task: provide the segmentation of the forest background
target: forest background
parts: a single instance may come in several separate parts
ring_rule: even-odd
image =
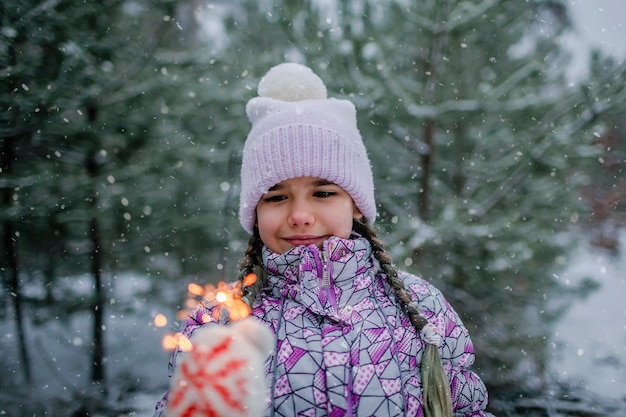
[[[237,220],[241,149],[249,127],[244,109],[261,75],[278,62],[295,61],[309,65],[325,80],[332,96],[352,99],[358,109],[360,127],[374,167],[379,217],[376,223],[398,266],[428,279],[442,289],[470,329],[477,351],[477,370],[490,388],[494,413],[528,415],[529,405],[519,399],[576,398],[572,388],[552,379],[547,369],[553,326],[566,307],[594,289],[594,280],[583,280],[575,287],[561,278],[580,236],[609,251],[618,252],[618,229],[624,225],[624,163],[626,120],[626,64],[598,50],[591,52],[584,78],[573,81],[567,76],[572,57],[564,45],[573,27],[567,1],[537,0],[529,2],[497,0],[453,1],[296,1],[112,0],[97,2],[2,0],[0,7],[0,198],[1,364],[7,371],[0,381],[1,411],[10,416],[57,415],[132,415],[137,412],[136,392],[156,393],[167,388],[166,353],[145,354],[165,333],[150,322],[157,313],[165,313],[175,331],[178,310],[186,309],[187,283],[205,284],[234,279],[247,239]]]

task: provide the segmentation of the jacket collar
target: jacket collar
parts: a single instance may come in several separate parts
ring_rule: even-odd
[[[297,246],[282,254],[275,253],[265,247],[263,251],[263,261],[268,273],[268,280],[274,297],[294,300],[316,313],[329,316],[343,321],[341,312],[348,306],[357,303],[369,294],[372,279],[379,270],[379,266],[372,254],[371,244],[366,239],[354,234],[350,239],[332,237],[325,241],[321,250],[314,245],[304,246]]]

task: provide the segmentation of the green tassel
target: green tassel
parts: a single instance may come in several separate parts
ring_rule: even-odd
[[[452,417],[452,404],[449,383],[436,345],[427,344],[423,355],[421,367],[421,372],[425,417]]]

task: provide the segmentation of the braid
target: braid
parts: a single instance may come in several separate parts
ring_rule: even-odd
[[[427,343],[422,360],[421,369],[423,397],[426,417],[452,417],[452,407],[449,383],[436,345]],[[406,313],[411,323],[420,335],[422,330],[428,323],[427,319],[420,314],[416,304],[407,290],[403,280],[399,277],[397,269],[393,266],[390,255],[385,249],[384,245],[371,226],[357,220],[353,221],[353,230],[368,240],[372,246],[374,256],[379,261],[382,271],[386,275],[388,283],[394,292],[402,310]]]
[[[239,280],[242,284],[242,298],[251,308],[254,301],[267,285],[267,278],[262,265],[262,253],[263,243],[256,227],[255,227],[252,235],[249,240],[244,256],[239,265]],[[255,274],[256,278],[253,282],[249,282],[245,278],[251,274]]]
[[[392,288],[403,310],[406,312],[411,323],[419,333],[428,322],[424,317],[420,315],[415,305],[411,296],[406,289],[403,280],[399,277],[396,269],[393,265],[389,253],[384,249],[384,245],[371,226],[355,221],[356,227],[353,229],[368,240],[372,246],[374,255],[379,262],[383,271],[387,278],[387,282]]]

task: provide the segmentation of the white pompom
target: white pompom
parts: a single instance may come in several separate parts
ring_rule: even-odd
[[[260,97],[266,97],[284,101],[296,101],[312,99],[327,99],[327,93],[326,87],[321,79],[309,68],[303,65],[295,63],[284,63],[271,68],[265,76],[260,81],[258,87],[258,93]]]

